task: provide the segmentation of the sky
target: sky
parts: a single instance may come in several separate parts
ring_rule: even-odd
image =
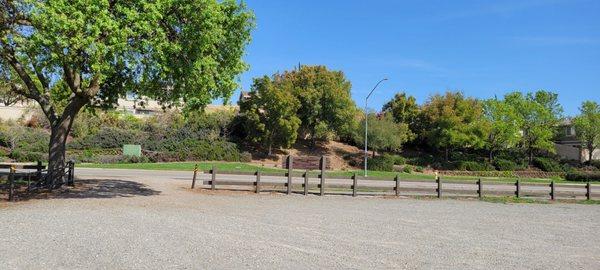
[[[419,103],[425,102],[430,95],[451,90],[459,90],[469,96],[485,99],[517,90],[526,92],[542,89],[557,92],[566,115],[576,115],[582,100],[600,101],[600,0],[584,0],[449,1],[349,0],[299,0],[291,1],[269,0],[247,0],[246,4],[256,14],[256,27],[244,58],[251,68],[240,76],[241,89],[249,91],[253,78],[291,69],[299,65],[324,65],[331,69],[343,71],[352,84],[352,98],[363,108],[366,95],[381,78],[387,78],[369,100],[369,109],[378,110],[398,92],[403,91],[416,97]],[[231,101],[237,103],[238,91]]]

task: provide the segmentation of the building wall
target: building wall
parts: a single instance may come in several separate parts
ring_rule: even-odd
[[[579,145],[569,144],[555,144],[556,153],[562,158],[564,159],[581,161],[582,156],[581,155],[581,150]]]
[[[582,161],[588,161],[589,159],[589,151],[586,149],[582,149]],[[600,149],[596,149],[593,151],[592,158],[594,160],[600,160]]]

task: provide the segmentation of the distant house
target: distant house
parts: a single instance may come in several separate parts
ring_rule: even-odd
[[[560,133],[559,137],[555,142],[555,148],[558,155],[564,159],[573,160],[577,160],[581,162],[589,161],[589,156],[588,150],[584,147],[582,147],[582,142],[577,138],[576,134],[576,130],[572,123],[571,119],[565,119],[561,124],[559,128]],[[593,160],[600,160],[600,149],[595,149],[593,152]]]

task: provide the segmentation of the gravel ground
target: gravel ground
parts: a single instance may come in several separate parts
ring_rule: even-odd
[[[257,195],[239,192],[188,191],[188,182],[158,175],[151,179],[141,176],[130,176],[117,179],[89,180],[80,188],[45,199],[33,199],[13,204],[0,203],[0,269],[210,269],[257,268],[296,269],[301,268],[390,269],[600,269],[600,205],[552,204],[498,204],[475,201],[394,199],[370,197],[277,195],[271,194]]]

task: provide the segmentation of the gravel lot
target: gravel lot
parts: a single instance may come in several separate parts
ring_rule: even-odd
[[[299,268],[392,269],[600,269],[600,205],[550,204],[524,204],[508,205],[472,201],[395,199],[366,197],[278,195],[270,194],[257,195],[237,192],[188,191],[188,182],[156,173],[154,177],[133,175],[116,179],[98,179],[85,181],[83,187],[45,199],[33,199],[14,204],[0,203],[0,269],[148,269]]]

